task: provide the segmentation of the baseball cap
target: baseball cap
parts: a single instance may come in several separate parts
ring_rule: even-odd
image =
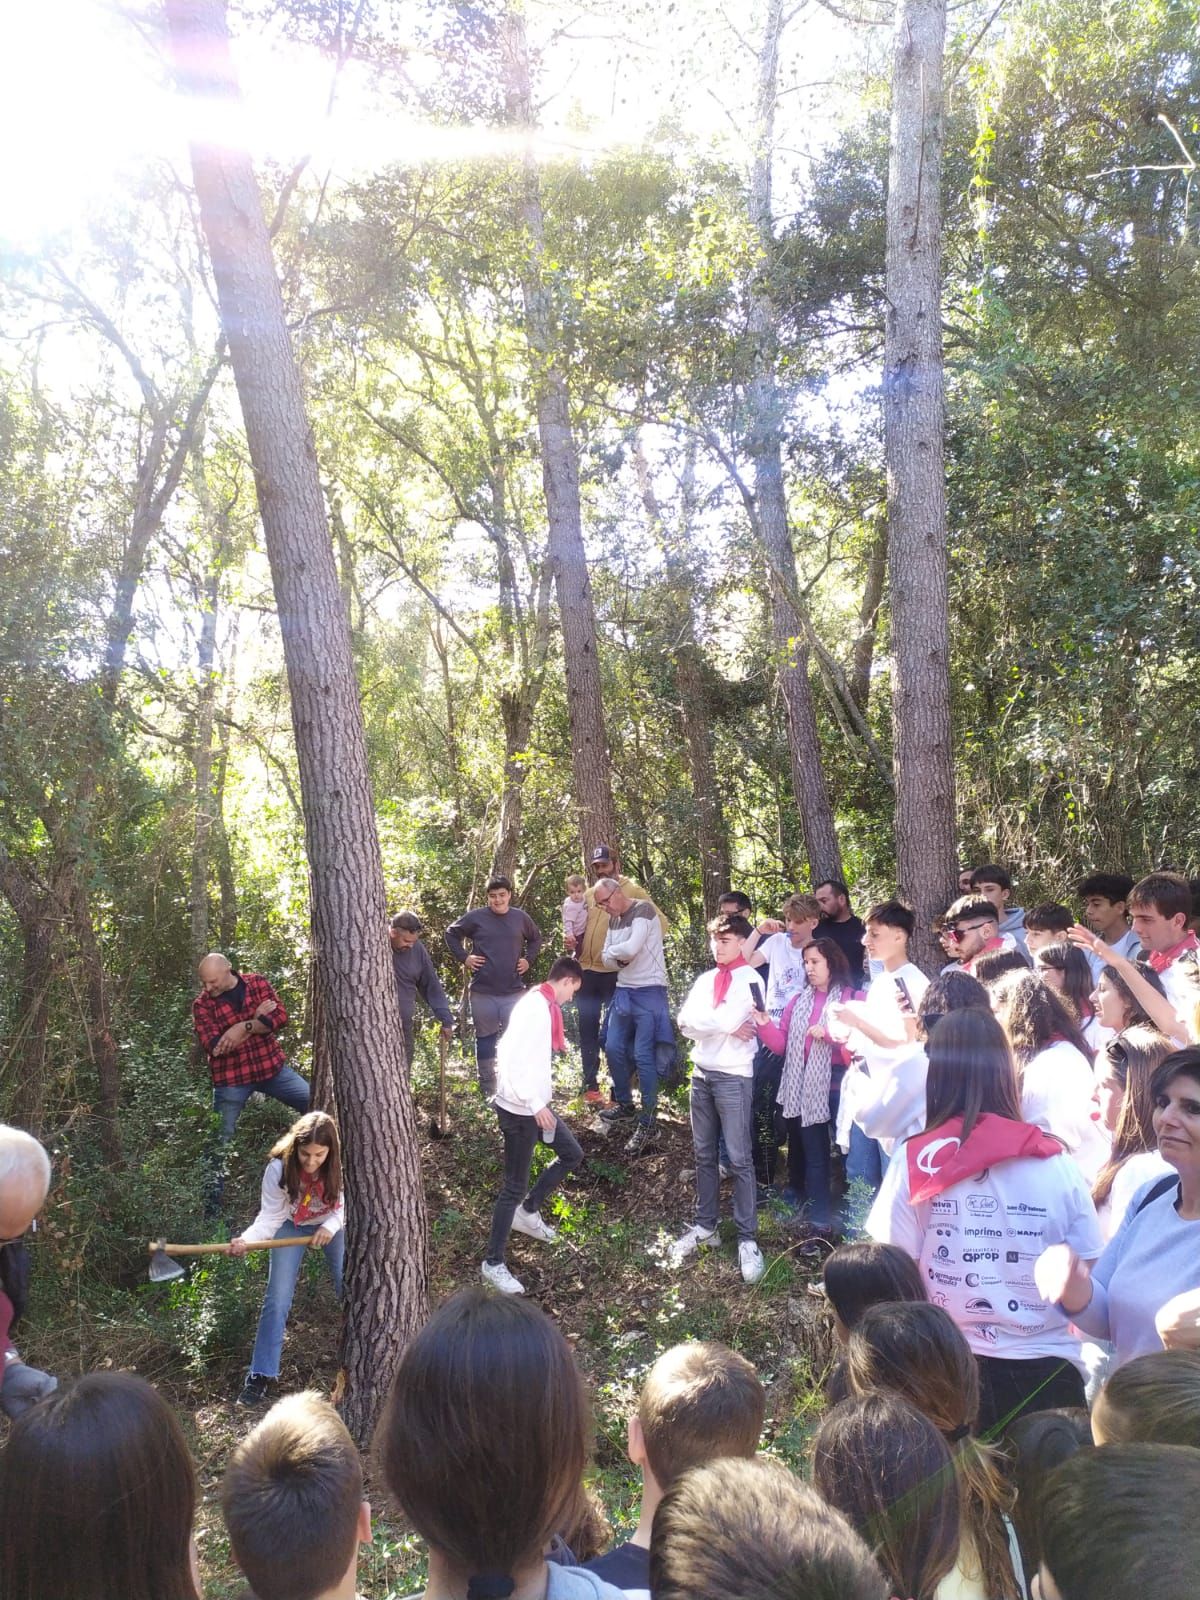
[[[615,852],[607,844],[597,844],[591,851],[590,860],[592,864],[602,861],[615,861]]]

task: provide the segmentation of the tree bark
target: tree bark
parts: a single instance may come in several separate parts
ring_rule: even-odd
[[[12,1120],[36,1133],[42,1124],[47,1090],[46,1073],[49,994],[53,972],[54,938],[58,909],[53,893],[41,883],[33,869],[19,863],[0,846],[0,890],[15,915],[22,935],[22,963],[12,1032],[6,1043],[3,1076],[15,1082],[8,1110]]]
[[[313,944],[341,1121],[348,1202],[346,1294],[341,1353],[344,1371],[343,1412],[355,1438],[366,1445],[406,1341],[425,1319],[427,1291],[426,1218],[415,1126],[386,939],[382,863],[367,768],[363,718],[317,464],[255,173],[245,150],[194,143],[190,152],[196,189],[246,430],[283,637],[313,889]],[[169,36],[182,95],[209,102],[224,127],[236,125],[239,97],[222,0],[165,0]]]
[[[776,376],[778,345],[777,320],[766,275],[774,252],[772,169],[779,47],[784,24],[782,0],[768,0],[759,64],[758,100],[749,199],[749,218],[759,238],[761,265],[749,287],[747,325],[752,344],[753,375],[747,386],[748,419],[746,449],[754,469],[755,522],[767,565],[773,639],[779,687],[786,712],[792,784],[813,883],[841,875],[841,857],[832,808],[824,779],[814,702],[808,674],[808,651],[794,597],[798,590],[782,464],[782,403]]]
[[[190,933],[192,964],[196,966],[209,949],[209,872],[215,813],[213,736],[216,686],[215,649],[220,580],[217,552],[214,548],[214,563],[205,585],[205,609],[202,619],[197,662],[199,689],[194,748],[195,796],[189,894],[190,904]]]
[[[693,603],[694,577],[687,557],[694,506],[694,446],[690,446],[685,464],[679,528],[673,537],[667,530],[639,434],[633,444],[633,461],[652,540],[662,548],[669,586],[673,663],[696,816],[702,899],[706,919],[715,916],[721,895],[731,884],[729,837],[717,778],[703,654],[696,637]]]
[[[854,644],[848,689],[853,703],[865,718],[868,712],[870,699],[870,685],[879,614],[886,576],[888,543],[886,518],[883,518],[871,546],[859,615],[860,631]]]
[[[945,0],[898,0],[893,49],[893,95],[887,212],[884,407],[891,608],[892,702],[896,788],[895,828],[899,890],[917,914],[916,960],[928,966],[939,959],[930,926],[955,893],[955,786],[952,742],[944,458],[943,373],[941,306],[941,191],[943,144],[943,63],[946,21]]]
[[[527,151],[519,174],[518,215],[527,236],[522,282],[525,327],[536,405],[548,523],[549,559],[554,575],[562,628],[575,801],[584,857],[592,845],[615,840],[617,833],[602,696],[595,610],[582,532],[578,455],[571,417],[568,385],[557,355],[551,300],[545,279],[545,227],[539,173],[532,152]],[[528,133],[534,126],[530,64],[523,16],[508,10],[502,29],[506,114],[509,125]]]

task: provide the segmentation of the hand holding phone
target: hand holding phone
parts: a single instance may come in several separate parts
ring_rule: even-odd
[[[898,1006],[902,1014],[906,1016],[915,1016],[915,1009],[912,1003],[911,996],[903,979],[896,976],[893,981],[896,989]]]

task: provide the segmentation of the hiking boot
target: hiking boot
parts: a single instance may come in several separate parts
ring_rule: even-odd
[[[705,1248],[715,1243],[718,1237],[717,1229],[705,1229],[699,1225],[694,1225],[668,1247],[667,1260],[669,1265],[677,1268],[700,1249]]]
[[[252,1372],[247,1375],[242,1389],[236,1401],[237,1406],[255,1407],[265,1403],[272,1379]]]
[[[555,1243],[558,1237],[556,1231],[546,1224],[540,1213],[527,1211],[524,1206],[518,1206],[514,1214],[512,1230],[547,1243]]]
[[[601,1121],[610,1125],[622,1120],[631,1120],[637,1116],[636,1107],[631,1103],[618,1102],[613,1105],[605,1108],[598,1114]]]
[[[583,1098],[586,1104],[594,1106],[603,1106],[605,1101],[605,1097],[602,1091],[597,1088],[589,1088],[584,1091]]]
[[[766,1265],[758,1244],[752,1240],[744,1240],[739,1243],[738,1250],[739,1265],[743,1281],[749,1285],[756,1284],[763,1276],[766,1270]]]
[[[515,1295],[524,1294],[524,1287],[512,1274],[504,1263],[491,1264],[485,1261],[481,1266],[481,1275],[485,1282],[502,1294]]]
[[[656,1123],[640,1122],[629,1141],[625,1144],[625,1152],[633,1158],[645,1154],[661,1141],[661,1132]]]

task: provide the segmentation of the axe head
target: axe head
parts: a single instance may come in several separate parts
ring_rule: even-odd
[[[184,1268],[166,1254],[162,1241],[157,1241],[151,1247],[149,1266],[149,1282],[154,1283],[162,1283],[176,1280],[184,1276]]]

